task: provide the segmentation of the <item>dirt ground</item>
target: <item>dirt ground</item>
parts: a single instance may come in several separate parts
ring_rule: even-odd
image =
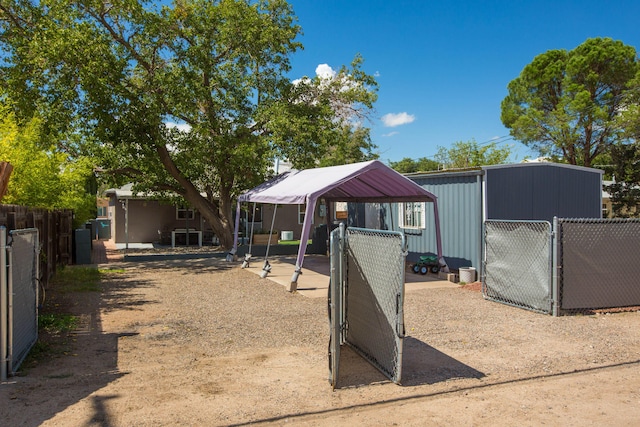
[[[49,303],[81,316],[81,327],[66,339],[65,351],[22,372],[0,386],[0,426],[155,426],[288,425],[323,426],[348,425],[448,425],[452,426],[551,425],[638,425],[640,418],[640,313],[636,312],[554,318],[483,300],[481,293],[463,288],[421,290],[407,293],[405,304],[406,337],[402,386],[393,384],[352,351],[343,349],[338,389],[333,392],[328,382],[328,328],[326,299],[290,294],[281,286],[219,259],[118,264],[125,271],[107,275],[102,292],[58,295],[50,290]]]

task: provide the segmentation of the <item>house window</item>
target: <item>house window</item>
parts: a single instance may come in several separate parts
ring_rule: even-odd
[[[107,217],[108,215],[108,207],[104,206],[99,206],[101,207],[97,207],[97,217]]]
[[[191,220],[195,218],[195,213],[194,209],[190,209],[183,206],[177,206],[176,209],[176,219],[181,220]]]
[[[399,217],[400,221],[399,228],[412,229],[425,229],[425,202],[411,202],[407,203],[399,203],[400,210]]]
[[[306,210],[306,204],[301,204],[299,205],[298,206],[298,224],[303,224],[304,222]],[[312,220],[311,222],[312,224],[314,223],[314,219],[312,216]]]

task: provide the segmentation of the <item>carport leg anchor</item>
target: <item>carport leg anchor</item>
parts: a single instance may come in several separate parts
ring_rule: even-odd
[[[446,273],[450,273],[450,270],[444,259],[444,257],[442,257],[438,260],[439,264],[439,267],[441,272]]]
[[[242,264],[241,268],[248,268],[250,264],[250,261],[252,256],[250,253],[246,253],[248,254],[245,254],[245,257]]]
[[[299,275],[303,273],[302,272],[300,267],[296,267],[296,269],[293,274],[291,278],[291,280],[289,288],[289,292],[295,292],[297,289],[297,282]]]
[[[268,274],[271,270],[271,266],[268,260],[265,260],[263,268],[261,274],[260,272],[260,277],[262,278],[266,278]]]
[[[234,248],[235,249],[231,249],[231,251],[227,254],[226,259],[227,262],[231,262],[235,260],[236,258],[236,249]]]

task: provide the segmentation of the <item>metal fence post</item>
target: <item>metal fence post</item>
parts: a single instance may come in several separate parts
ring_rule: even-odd
[[[560,244],[558,230],[558,218],[554,216],[553,221],[553,226],[551,234],[551,245],[552,267],[552,315],[556,318],[559,314],[560,299],[559,290],[559,273],[558,269],[562,267],[559,266],[558,257],[559,253],[558,249]]]
[[[13,292],[14,294],[13,285],[13,254],[11,246],[6,246],[8,271],[7,276],[7,292],[6,297],[8,314],[7,327],[7,366],[8,372],[13,373],[13,331],[14,327],[13,318]]]
[[[7,322],[7,264],[6,241],[6,227],[0,225],[0,380],[4,382],[7,378],[7,331],[8,327]]]

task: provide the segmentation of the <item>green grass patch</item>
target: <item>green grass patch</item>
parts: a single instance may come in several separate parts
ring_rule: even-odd
[[[292,240],[288,241],[280,240],[278,242],[279,245],[296,245],[296,246],[300,244],[300,240]],[[309,245],[312,244],[312,239],[309,239],[307,244]]]
[[[40,313],[38,316],[38,323],[39,335],[38,339],[26,357],[20,368],[20,375],[27,375],[30,369],[34,367],[43,361],[67,354],[70,349],[70,344],[68,334],[77,328],[79,318],[70,314],[52,313]]]
[[[84,292],[101,292],[100,280],[105,276],[115,274],[124,273],[125,269],[98,269],[94,267],[86,267],[72,266],[70,267],[64,267],[58,270],[54,276],[52,282],[52,286],[56,287],[61,293]]]
[[[98,269],[93,267],[64,267],[57,270],[52,280],[51,285],[56,288],[56,290],[62,293],[83,292],[98,292],[101,290],[100,283],[100,273]]]
[[[106,268],[104,269],[98,269],[99,273],[102,275],[114,274],[118,274],[125,273],[125,269],[121,268],[117,269],[118,268]]]
[[[51,345],[40,340],[38,340],[31,349],[25,360],[24,365],[31,365],[35,362],[42,360],[47,357],[51,354]]]
[[[46,313],[38,315],[38,323],[39,329],[53,335],[59,335],[74,330],[78,324],[78,317],[69,314],[55,313]]]

